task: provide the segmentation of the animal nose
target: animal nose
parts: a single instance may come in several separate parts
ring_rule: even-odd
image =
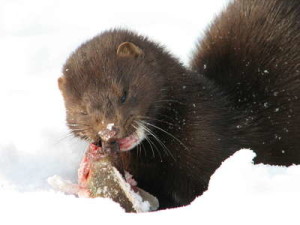
[[[99,137],[100,135],[101,140],[107,142],[112,139],[118,134],[119,130],[114,124],[108,124],[106,129],[104,129],[98,132]]]

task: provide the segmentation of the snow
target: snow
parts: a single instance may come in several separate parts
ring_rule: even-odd
[[[199,197],[190,206],[170,210],[166,210],[153,213],[133,214],[127,214],[115,203],[107,199],[98,199],[76,198],[71,195],[65,195],[61,193],[49,190],[37,190],[30,192],[21,192],[7,188],[1,190],[0,195],[1,202],[0,207],[2,221],[8,221],[4,224],[16,224],[20,223],[25,224],[53,224],[59,222],[59,224],[102,222],[116,223],[120,221],[125,224],[129,223],[132,224],[149,224],[160,223],[164,221],[174,224],[181,224],[189,221],[197,224],[201,221],[215,224],[299,224],[298,215],[300,196],[300,184],[299,180],[300,174],[300,166],[283,167],[262,165],[253,165],[252,159],[255,155],[251,150],[241,150],[225,161],[212,177],[209,186],[209,190]]]
[[[114,123],[111,123],[107,124],[107,129],[111,131],[114,125]]]
[[[181,2],[168,0],[164,1],[154,0],[146,6],[141,1],[133,0],[122,1],[118,0],[104,1],[88,0],[82,1],[60,0],[1,0],[0,15],[0,100],[1,104],[0,123],[0,216],[1,224],[54,224],[120,222],[135,224],[142,223],[149,224],[165,222],[175,224],[189,223],[202,224],[299,224],[298,214],[300,195],[300,166],[280,167],[261,165],[253,165],[252,160],[254,156],[252,151],[242,150],[224,162],[211,179],[208,191],[194,201],[190,206],[152,213],[127,214],[115,203],[107,199],[95,199],[77,198],[53,190],[47,182],[48,178],[56,174],[72,182],[76,182],[78,165],[88,144],[72,137],[65,125],[65,115],[63,102],[57,87],[57,79],[61,74],[62,65],[70,53],[83,42],[104,30],[116,27],[129,28],[147,36],[163,45],[182,61],[187,64],[195,43],[213,17],[229,0],[198,1],[194,0]]]
[[[72,183],[70,180],[66,180],[61,177],[57,175],[56,175],[49,177],[47,180],[49,184],[54,190],[61,191],[61,192],[71,194],[76,195],[79,193],[80,189],[79,185],[77,184]]]
[[[137,193],[134,192],[131,188],[130,184],[126,182],[122,176],[119,172],[114,166],[113,168],[113,172],[114,170],[115,178],[119,181],[116,181],[120,184],[122,191],[123,189],[125,193],[127,198],[133,203],[133,207],[136,211],[137,212],[146,212],[150,211],[151,206],[149,202],[148,201],[144,201],[142,197]]]

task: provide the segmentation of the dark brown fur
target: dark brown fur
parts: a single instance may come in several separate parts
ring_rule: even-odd
[[[203,40],[199,43],[198,48],[192,62],[192,68],[205,76],[231,98],[232,106],[242,117],[239,124],[241,134],[248,138],[242,146],[252,148],[258,155],[254,161],[272,164],[289,165],[293,163],[300,163],[300,133],[299,129],[300,123],[300,34],[300,2],[296,0],[274,0],[270,1],[250,0],[240,0],[229,5],[227,10],[218,17],[207,32]]]
[[[298,163],[300,159],[298,149],[300,139],[298,134],[299,116],[299,58],[299,34],[298,14],[299,8],[295,1],[277,1],[268,4],[260,1],[243,1],[233,4],[215,21],[199,46],[192,63],[195,73],[187,70],[174,58],[159,46],[146,38],[125,30],[114,30],[103,33],[82,45],[70,56],[63,69],[64,75],[58,81],[64,97],[67,110],[67,121],[75,135],[93,142],[99,140],[97,131],[103,129],[105,123],[113,121],[120,129],[117,138],[123,138],[134,131],[135,122],[143,120],[149,131],[148,139],[132,150],[121,154],[125,167],[138,182],[138,186],[158,197],[162,208],[186,205],[207,189],[209,179],[212,174],[228,156],[243,147],[251,147],[258,153],[257,162],[285,164]],[[118,52],[119,46],[126,42],[133,43],[138,49],[129,49],[120,54]],[[119,102],[125,91],[128,96],[125,103]],[[284,32],[274,30],[277,25],[286,31]],[[151,136],[150,132],[155,134],[159,141]],[[285,67],[284,61],[290,65]],[[269,72],[263,75],[264,70]],[[290,18],[284,22],[285,17]]]

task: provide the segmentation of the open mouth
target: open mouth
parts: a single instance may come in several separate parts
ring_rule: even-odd
[[[117,139],[108,143],[106,142],[100,141],[92,143],[95,147],[102,148],[102,151],[107,152],[127,151],[128,151],[132,149],[142,142],[145,137],[144,129],[138,128],[135,132],[125,138]]]
[[[119,144],[121,152],[122,151],[127,151],[132,149],[140,143],[141,141],[139,137],[139,136],[134,133],[134,134],[131,135],[127,137],[117,140],[118,145]]]

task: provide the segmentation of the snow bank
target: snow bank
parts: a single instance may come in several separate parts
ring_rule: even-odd
[[[180,224],[188,222],[191,224],[252,224],[298,224],[298,214],[300,198],[300,166],[281,167],[262,165],[253,165],[252,160],[255,156],[253,152],[249,150],[241,150],[225,161],[212,177],[209,185],[209,189],[203,195],[199,197],[189,206],[170,210],[166,210],[152,213],[131,214],[127,214],[117,204],[108,199],[93,199],[77,198],[52,191],[21,192],[10,189],[2,189],[0,193],[0,204],[1,220],[6,222],[6,224],[15,224],[19,223],[28,224],[52,224],[57,223],[61,224],[80,223],[113,223],[121,222],[125,224],[158,224],[166,222],[172,224]]]
[[[221,167],[217,170],[211,178],[208,191],[198,198],[194,202],[191,206],[185,209],[189,211],[200,212],[204,215],[204,221],[210,221],[225,224],[299,224],[298,211],[298,207],[300,200],[300,166],[281,167],[279,166],[270,166],[261,164],[257,165],[253,165],[253,159],[255,155],[251,150],[240,150],[224,162]]]

